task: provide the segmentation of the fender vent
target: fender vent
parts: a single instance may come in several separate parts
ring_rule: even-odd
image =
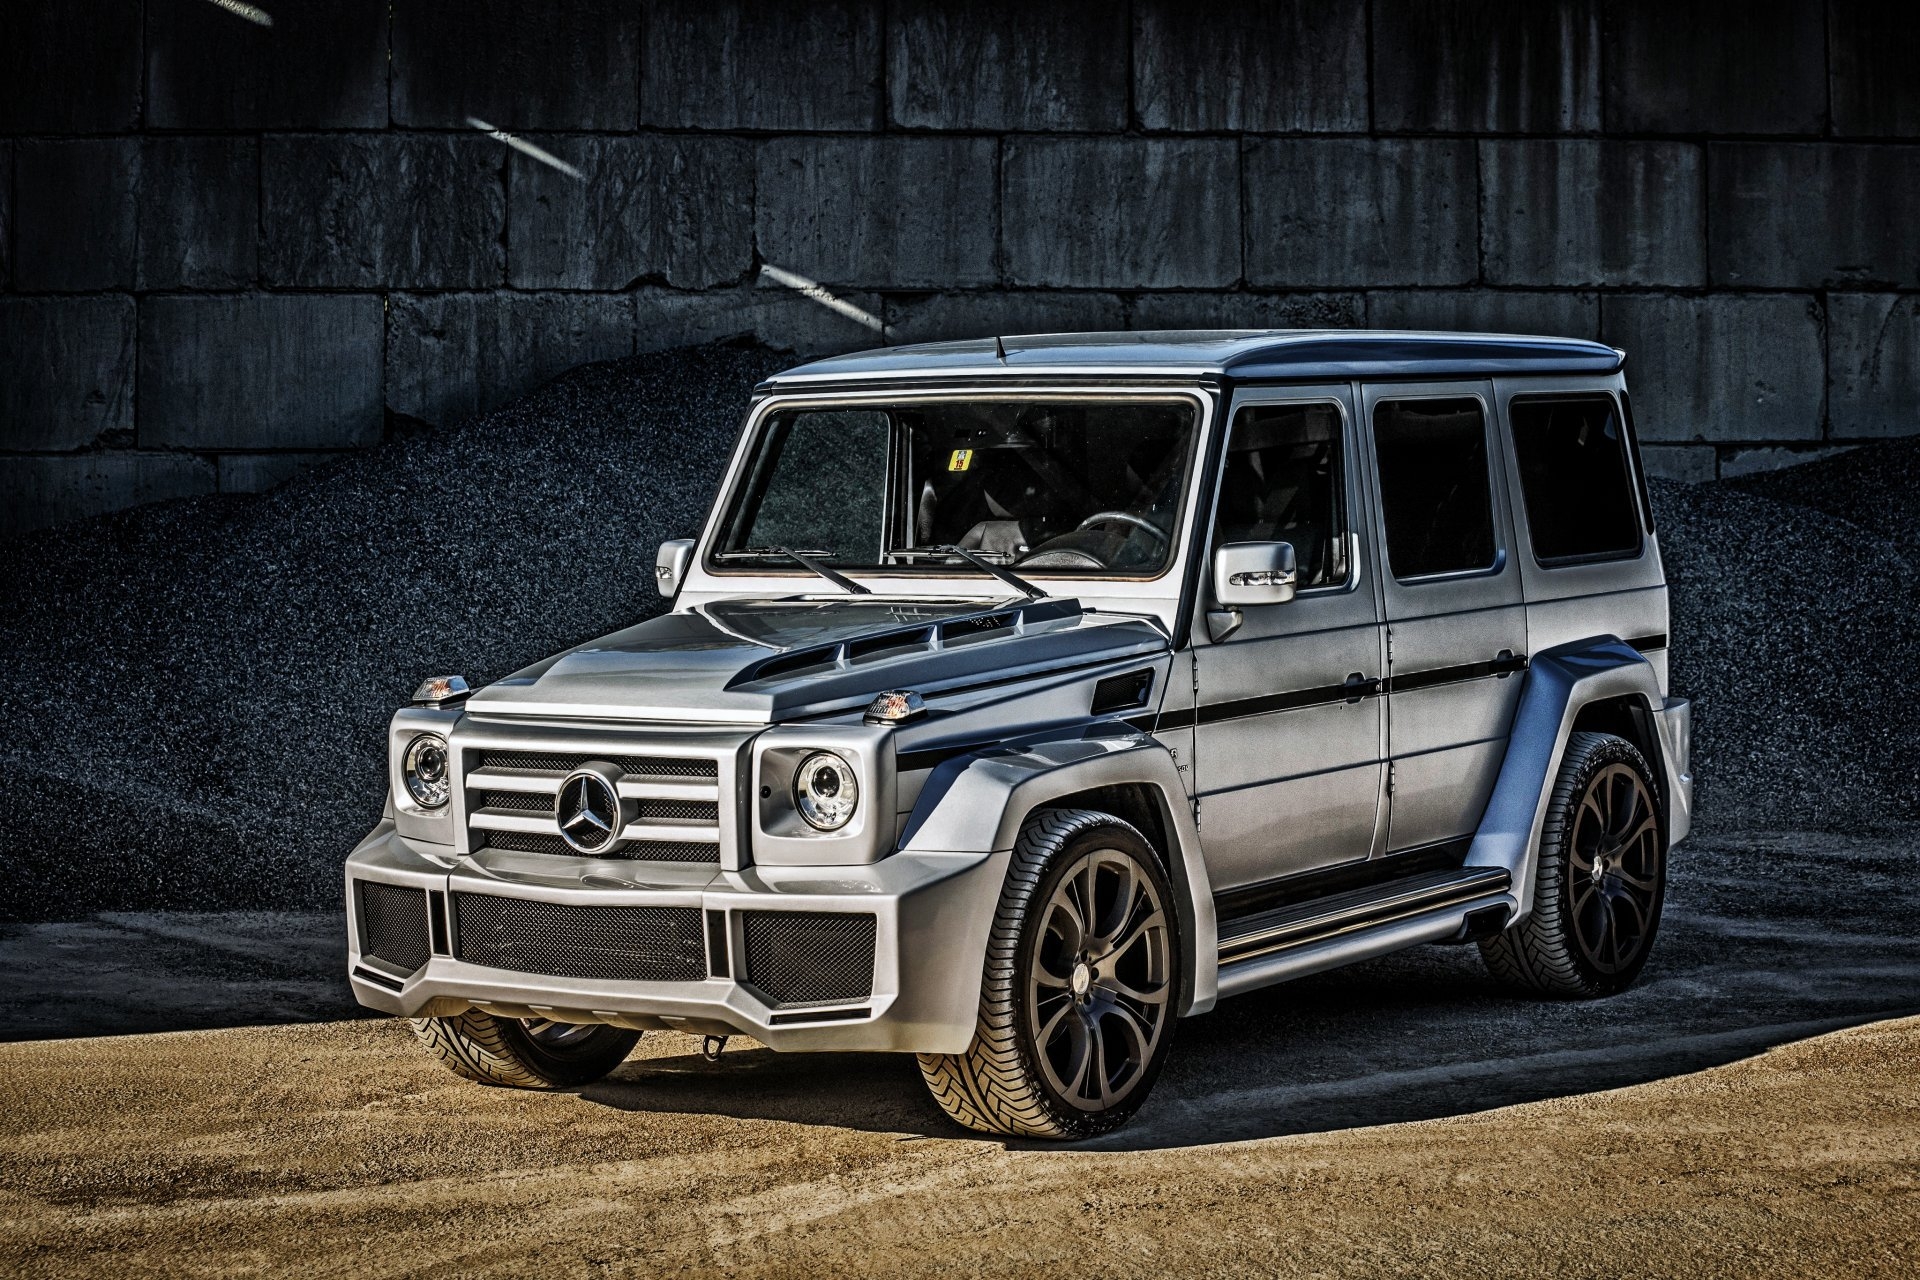
[[[1153,671],[1149,668],[1142,669],[1103,679],[1096,684],[1091,701],[1091,713],[1097,715],[1142,708],[1147,705],[1153,682]]]
[[[420,888],[367,881],[356,881],[362,956],[377,959],[410,974],[421,968],[430,955],[427,892]]]
[[[872,992],[877,919],[871,914],[752,911],[741,913],[744,942],[744,979],[779,1007],[868,999]]]

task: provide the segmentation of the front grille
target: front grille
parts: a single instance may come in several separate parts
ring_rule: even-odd
[[[744,937],[745,979],[780,1007],[866,999],[872,992],[877,917],[867,914],[749,911],[741,916]]]
[[[613,764],[626,774],[640,776],[709,779],[717,778],[717,764],[711,760],[662,758],[641,756],[612,756],[601,754],[558,754],[487,750],[479,753],[479,768],[569,773],[589,761],[598,760]]]
[[[525,973],[567,978],[636,981],[699,981],[707,977],[702,910],[694,907],[579,906],[458,892],[454,897],[457,958],[469,963]]]
[[[719,844],[706,842],[631,841],[608,853],[585,855],[569,846],[560,837],[534,833],[493,830],[473,832],[473,849],[486,848],[560,856],[579,857],[590,856],[613,860],[654,861],[719,864]]]
[[[483,790],[472,794],[469,803],[474,808],[486,808],[515,811],[553,813],[555,805],[554,795],[532,792],[520,792]]]
[[[366,881],[356,881],[362,954],[390,964],[408,973],[415,972],[425,964],[430,954],[427,912],[427,897],[425,889]]]

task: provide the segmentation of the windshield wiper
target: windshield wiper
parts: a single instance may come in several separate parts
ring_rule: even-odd
[[[873,594],[870,590],[812,558],[809,554],[783,547],[758,547],[720,553],[720,558],[780,556],[791,560],[850,594],[859,595]]]
[[[926,548],[937,553],[956,555],[982,571],[1021,592],[1029,598],[1037,600],[1046,598],[1047,593],[1030,582],[992,563],[964,548],[954,545]]]

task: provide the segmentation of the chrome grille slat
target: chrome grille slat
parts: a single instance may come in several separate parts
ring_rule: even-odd
[[[589,760],[603,760],[618,767],[625,774],[636,777],[693,778],[718,779],[717,763],[708,760],[585,752],[561,754],[482,749],[477,767],[481,769],[508,769],[554,773],[563,776]]]
[[[650,861],[717,864],[720,859],[718,842],[667,840],[628,843],[603,858],[612,861]],[[569,857],[582,857],[557,835],[513,831],[484,830],[476,832],[476,848]]]

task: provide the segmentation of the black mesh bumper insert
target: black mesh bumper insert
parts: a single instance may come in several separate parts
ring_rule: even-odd
[[[420,888],[367,881],[356,881],[362,954],[394,966],[409,974],[421,968],[429,958],[429,939],[426,891]]]
[[[742,914],[746,980],[781,1007],[865,999],[872,994],[877,917],[867,914],[749,911]]]
[[[635,981],[700,981],[707,977],[702,910],[693,907],[577,906],[469,893],[454,894],[456,957],[469,963],[525,973],[572,978]]]

